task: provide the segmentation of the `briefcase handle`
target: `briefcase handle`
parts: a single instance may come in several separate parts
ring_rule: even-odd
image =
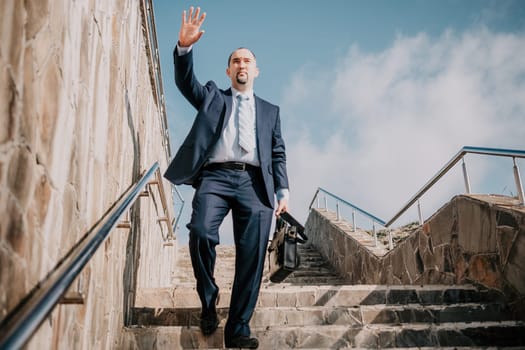
[[[282,212],[279,217],[290,225],[296,227],[298,236],[301,236],[296,238],[299,243],[305,243],[308,239],[304,232],[304,226],[299,223],[292,215],[287,212]]]

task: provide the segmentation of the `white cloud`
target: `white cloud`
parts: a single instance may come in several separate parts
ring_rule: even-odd
[[[379,53],[367,53],[354,46],[330,68],[313,66],[303,67],[293,77],[291,87],[283,98],[282,109],[288,120],[283,125],[287,141],[292,197],[292,211],[305,220],[307,207],[318,185],[325,188],[387,220],[464,145],[525,149],[525,35],[496,33],[484,28],[459,34],[448,31],[438,38],[430,38],[424,34],[411,37],[398,37],[391,47]],[[440,206],[449,199],[451,191],[460,191],[463,183],[460,172],[455,170],[423,202],[432,207]],[[474,165],[468,168],[477,175],[472,176],[473,188],[487,182],[485,173],[492,169],[487,164],[474,161]],[[501,171],[512,172],[511,164]]]

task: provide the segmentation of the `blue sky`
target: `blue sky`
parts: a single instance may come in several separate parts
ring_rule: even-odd
[[[172,50],[176,43],[183,10],[199,5],[208,15],[203,26],[205,33],[194,49],[196,73],[202,84],[211,79],[224,88],[230,85],[225,73],[228,54],[239,46],[249,47],[255,53],[261,73],[255,84],[255,94],[281,106],[282,130],[287,144],[291,190],[291,213],[304,222],[307,216],[309,203],[317,187],[321,186],[383,219],[388,219],[464,145],[525,149],[525,1],[442,0],[364,1],[326,1],[298,0],[249,2],[228,0],[190,1],[156,1],[154,6],[172,147],[175,153],[191,125],[195,112],[179,93],[173,81]],[[516,195],[510,159],[487,161],[485,157],[466,157],[474,192]],[[423,200],[424,215],[429,216],[455,194],[462,191],[462,180],[459,170],[454,170]],[[187,203],[178,236],[184,241],[188,235],[184,225],[189,219],[192,189],[182,186],[181,190]],[[221,232],[223,242],[230,242],[231,225],[227,222]],[[524,161],[518,161],[521,173],[525,172]]]

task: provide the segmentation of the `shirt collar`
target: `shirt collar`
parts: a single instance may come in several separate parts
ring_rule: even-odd
[[[254,95],[253,89],[246,92],[242,93],[234,88],[235,87],[231,87],[232,93],[233,96],[235,97],[240,94],[244,95],[249,97],[250,100],[253,99]]]

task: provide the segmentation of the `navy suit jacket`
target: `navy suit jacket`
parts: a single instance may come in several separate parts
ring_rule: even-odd
[[[180,57],[174,49],[175,76],[176,85],[184,96],[198,111],[197,115],[191,128],[183,143],[170,163],[164,175],[168,180],[177,185],[182,184],[196,185],[203,166],[220,137],[228,119],[232,112],[232,89],[220,90],[212,80],[205,85],[201,85],[194,74],[192,51]],[[275,192],[280,189],[289,188],[286,165],[285,145],[281,135],[279,107],[255,96],[257,147],[261,170],[268,203],[273,208]]]

